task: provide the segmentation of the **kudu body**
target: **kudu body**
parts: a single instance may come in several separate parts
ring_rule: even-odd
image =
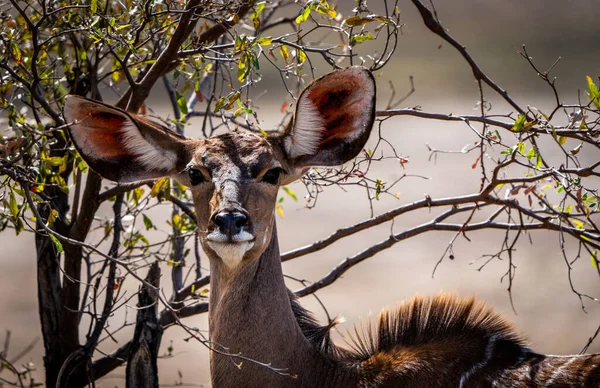
[[[381,313],[376,327],[368,326],[349,340],[349,350],[332,345],[327,328],[318,326],[309,313],[302,309],[286,289],[281,267],[274,212],[278,187],[299,178],[309,167],[338,165],[356,156],[364,146],[374,122],[375,104],[375,83],[371,73],[361,68],[353,67],[328,74],[307,87],[298,99],[293,125],[283,133],[267,136],[246,132],[233,132],[202,140],[184,139],[143,118],[100,103],[74,96],[68,98],[64,110],[73,142],[90,167],[109,180],[128,182],[170,176],[189,186],[193,194],[201,244],[210,260],[211,280],[210,305],[211,372],[213,387],[509,387],[561,387],[600,386],[600,355],[556,357],[540,355],[529,350],[510,325],[488,307],[472,299],[464,300],[442,295],[428,299],[417,298]]]

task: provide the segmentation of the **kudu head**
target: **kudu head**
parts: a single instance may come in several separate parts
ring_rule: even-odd
[[[361,150],[367,140],[374,121],[375,109],[375,81],[370,72],[360,67],[350,67],[324,76],[307,87],[298,99],[293,123],[285,133],[266,136],[249,132],[237,131],[206,139],[185,139],[140,116],[94,101],[75,96],[68,96],[64,108],[64,115],[74,144],[89,166],[105,178],[119,182],[132,182],[169,176],[190,187],[194,201],[201,244],[210,259],[225,264],[228,269],[233,271],[241,265],[259,258],[270,242],[274,223],[274,211],[278,187],[296,180],[311,166],[329,166],[338,165],[355,157]]]

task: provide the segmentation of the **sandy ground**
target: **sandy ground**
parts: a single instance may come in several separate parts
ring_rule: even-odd
[[[495,260],[479,272],[479,262],[471,263],[483,254],[495,253],[501,245],[503,234],[494,232],[470,233],[471,243],[459,238],[454,246],[455,260],[443,260],[434,278],[431,273],[453,235],[448,233],[428,233],[397,244],[392,248],[353,268],[333,285],[320,291],[318,295],[332,315],[344,315],[348,321],[338,329],[342,334],[362,319],[376,314],[382,307],[416,295],[450,291],[462,295],[475,295],[495,306],[528,337],[533,348],[541,352],[556,354],[578,353],[596,329],[600,320],[600,307],[592,302],[586,302],[587,312],[582,311],[579,300],[570,290],[565,262],[561,255],[557,235],[540,232],[531,234],[533,245],[524,239],[518,245],[514,261],[518,268],[513,287],[514,313],[511,308],[506,281],[500,281],[509,263]],[[407,118],[397,118],[385,124],[383,133],[410,162],[403,171],[397,164],[381,165],[372,175],[391,182],[405,173],[426,176],[432,179],[406,178],[396,186],[399,199],[385,198],[375,204],[376,214],[430,195],[436,197],[472,193],[478,189],[479,177],[471,167],[475,157],[470,155],[442,155],[436,164],[429,160],[425,142],[439,149],[459,149],[474,140],[465,126]],[[477,94],[474,83],[468,79],[469,71],[450,48],[436,49],[440,41],[426,35],[407,2],[404,20],[409,22],[404,31],[395,63],[386,69],[378,84],[381,89],[380,108],[386,100],[387,79],[392,79],[399,85],[406,85],[409,73],[417,79],[417,92],[405,105],[421,105],[425,110],[471,114]],[[0,342],[4,339],[4,330],[12,331],[11,354],[15,354],[34,339],[41,337],[37,313],[35,259],[32,236],[16,237],[4,232],[0,237]],[[438,13],[447,12],[449,25],[467,45],[473,46],[484,69],[488,70],[524,104],[549,105],[549,99],[540,96],[539,82],[514,52],[522,43],[515,28],[501,29],[509,12],[502,13],[484,23],[459,18],[457,10],[439,5]],[[305,245],[336,230],[369,217],[371,212],[364,199],[364,191],[331,189],[322,194],[316,209],[308,210],[300,203],[285,200],[285,217],[278,220],[282,251]],[[165,386],[181,383],[208,386],[208,352],[200,343],[185,340],[187,336],[179,327],[169,328],[163,338],[163,350],[172,343],[174,356],[160,359],[161,382]],[[317,280],[339,261],[387,237],[392,227],[388,224],[343,240],[323,251],[285,264],[284,271],[295,278]],[[587,65],[575,53],[556,71],[566,80],[565,97],[575,98],[577,87],[584,87],[584,75],[598,70],[597,66]],[[595,296],[600,296],[598,277],[586,256],[574,266],[573,278],[577,288]],[[393,226],[393,231],[400,231],[430,219],[433,213],[424,210],[412,216],[398,218]],[[22,361],[32,361],[38,368],[37,377],[42,380],[42,345],[40,341]],[[124,386],[124,368],[99,382],[100,387]],[[495,31],[503,37],[496,46],[480,43],[480,31]],[[557,48],[540,45],[536,54],[549,65]],[[544,21],[560,15],[563,10],[559,9],[541,19],[530,18],[532,28],[544,28]],[[184,320],[189,325],[207,331],[206,315]],[[302,302],[322,318],[325,314],[312,296]],[[531,74],[522,82],[509,82],[515,74],[525,72]],[[125,330],[115,337],[120,343],[131,337],[131,330]],[[587,11],[573,12],[563,14],[573,21]],[[119,345],[107,340],[102,347],[106,352]],[[269,106],[266,101],[263,110],[278,110],[279,104]],[[581,156],[590,160],[597,159],[598,155],[585,154],[585,149]],[[268,122],[275,123],[276,117],[267,112]],[[589,350],[600,351],[599,340]],[[291,280],[289,286],[293,289],[300,287]],[[573,22],[564,22],[571,28],[577,28]],[[276,102],[278,95],[272,94],[269,99]],[[302,193],[301,186],[294,186],[298,193]],[[130,317],[135,313],[127,308]],[[124,317],[117,314],[116,321]],[[566,247],[572,252],[575,246]]]

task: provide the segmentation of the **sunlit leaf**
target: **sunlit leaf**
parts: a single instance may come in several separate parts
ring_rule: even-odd
[[[63,248],[62,244],[59,239],[52,234],[48,234],[50,238],[57,250],[58,255],[59,254],[63,252]]]
[[[225,103],[225,99],[222,97],[218,99],[215,104],[215,107],[214,111],[216,112],[220,110],[224,105]]]
[[[157,197],[161,192],[162,191],[168,189],[169,185],[169,178],[165,177],[160,179],[156,181],[151,190],[150,196],[153,198]]]
[[[369,32],[365,35],[353,35],[349,42],[350,45],[354,45],[359,44],[365,41],[374,39],[373,35]]]
[[[285,193],[291,197],[294,201],[298,201],[298,197],[297,196],[293,190],[286,186],[283,186],[282,189]]]
[[[379,196],[383,190],[384,188],[384,183],[381,179],[377,179],[376,181],[375,194],[375,199],[378,200],[379,200]]]
[[[303,10],[301,14],[297,17],[296,16],[295,22],[298,24],[300,24],[306,21],[308,18],[310,14],[311,8],[308,6],[306,6]]]
[[[370,16],[365,17],[357,16],[352,16],[345,20],[345,24],[349,25],[350,26],[357,26],[366,24],[375,20],[374,17]]]
[[[299,63],[303,63],[305,62],[307,58],[306,53],[302,50],[298,50],[298,59]]]
[[[286,45],[282,45],[280,49],[280,53],[281,55],[287,63],[289,60],[289,52]]]
[[[49,226],[53,225],[56,220],[58,215],[58,211],[56,209],[52,209],[48,215],[47,224]]]
[[[255,42],[261,46],[267,46],[271,44],[273,40],[272,37],[262,37],[264,38],[260,38]]]
[[[526,122],[526,118],[525,114],[522,114],[516,119],[514,124],[512,128],[511,129],[512,131],[519,132],[523,130]]]
[[[181,113],[181,114],[186,115],[188,113],[187,102],[184,96],[178,92],[176,93],[177,97],[177,104]]]
[[[595,84],[590,76],[586,76],[586,78],[588,86],[588,90],[586,93],[594,105],[599,109],[600,109],[600,92],[597,85]]]
[[[10,191],[9,194],[9,210],[11,215],[15,218],[17,218],[18,214],[18,205],[13,191]]]

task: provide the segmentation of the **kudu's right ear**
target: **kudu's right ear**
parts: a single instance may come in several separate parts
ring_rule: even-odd
[[[72,140],[81,155],[91,168],[105,178],[119,182],[131,182],[178,174],[183,170],[191,158],[191,146],[190,141],[144,118],[102,103],[77,96],[71,95],[66,98],[63,112]]]

